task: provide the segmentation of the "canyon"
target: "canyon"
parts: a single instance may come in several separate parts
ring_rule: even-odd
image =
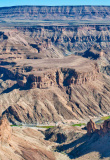
[[[63,159],[67,160],[71,159],[75,159],[79,160],[88,159],[92,160],[93,158],[96,160],[103,158],[104,159],[109,159],[109,148],[110,144],[109,140],[110,128],[110,120],[106,120],[100,125],[100,129],[97,129],[97,124],[92,120],[89,121],[85,127],[70,126],[66,124],[64,125],[53,126],[53,127],[48,129],[42,128],[32,127],[14,126],[12,127],[5,116],[4,116],[0,118],[0,143],[1,141],[0,150],[0,158],[4,160],[7,159],[15,159],[19,160],[23,159],[30,159],[35,160],[33,159],[53,160],[57,159],[59,160]]]
[[[12,27],[1,27],[0,38],[0,72],[1,76],[0,81],[0,97],[1,113],[7,115],[8,120],[12,123],[16,124],[23,123],[42,123],[62,121],[71,119],[73,120],[83,118],[89,119],[89,117],[107,114],[109,111],[109,86],[110,82],[109,75],[109,36],[109,25],[96,25],[84,24],[81,26],[54,26],[45,26],[23,26],[23,24],[17,26],[16,22]]]
[[[81,20],[84,19],[82,20],[90,19],[88,20],[95,19],[101,20],[104,19],[109,19],[110,17],[110,13],[109,9],[110,7],[108,6],[14,6],[12,7],[4,7],[0,8],[0,18],[4,19],[5,18],[10,19],[8,18],[17,19],[29,19],[46,20]]]
[[[73,54],[78,55],[82,55],[93,46],[99,46],[97,49],[99,48],[99,52],[104,52],[106,56],[110,57],[109,56],[108,51],[109,53],[110,43],[110,26],[108,23],[107,25],[103,24],[83,24],[79,26],[77,25],[72,24],[68,26],[60,26],[60,24],[56,23],[52,27],[51,24],[47,24],[51,26],[45,26],[47,25],[41,26],[22,26],[25,25],[21,23],[21,27],[20,25],[15,23],[12,27],[6,28],[8,27],[1,27],[0,38],[1,46],[0,44],[1,59],[3,59],[3,57],[13,60],[17,58],[18,59],[24,59],[22,58],[30,59],[51,58],[59,58]]]
[[[109,141],[110,123],[108,119],[102,124],[95,123],[95,119],[100,121],[101,117],[110,115],[110,31],[110,6],[23,6],[14,6],[12,7],[4,7],[0,8],[0,145],[0,159],[16,159],[20,160],[23,159],[32,160],[36,159],[40,160],[63,160],[76,159],[80,160],[87,159],[93,160],[104,159],[108,160],[110,156],[109,151]]]

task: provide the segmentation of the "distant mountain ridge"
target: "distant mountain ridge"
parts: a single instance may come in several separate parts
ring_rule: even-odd
[[[11,7],[1,7],[0,10],[0,16],[1,20],[3,18],[22,19],[28,19],[45,20],[91,20],[89,19],[98,20],[109,20],[110,18],[110,6],[13,6]]]

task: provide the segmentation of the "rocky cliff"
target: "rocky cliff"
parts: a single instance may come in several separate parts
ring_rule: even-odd
[[[5,18],[22,19],[29,19],[46,20],[81,20],[96,19],[100,20],[105,19],[109,19],[110,17],[110,7],[104,6],[47,6],[16,6],[14,7],[6,7],[0,8],[0,18]]]
[[[100,25],[92,24],[86,25],[88,24],[80,25],[60,26],[56,26],[57,24],[54,26],[26,26],[14,26],[16,27],[9,30],[10,29],[5,29],[0,32],[0,59],[8,59],[12,60],[28,58],[27,59],[51,58],[58,58],[72,54],[86,55],[84,57],[88,57],[92,56],[87,54],[92,54],[92,50],[94,53],[94,47],[91,46],[100,46],[96,49],[101,48],[96,52],[101,52],[98,55],[103,52],[107,54],[108,52],[109,54],[110,42],[110,25]]]
[[[39,53],[42,53],[42,49],[44,52],[45,48],[50,48],[53,46],[53,45],[62,50],[64,55],[74,53],[78,51],[84,51],[90,48],[92,45],[97,44],[101,47],[101,49],[109,50],[110,44],[110,27],[107,23],[107,25],[89,25],[83,24],[85,25],[80,25],[60,26],[56,26],[30,27],[15,27],[21,32],[22,30],[24,37],[28,37],[32,38],[33,41],[34,39],[34,43],[32,45],[32,41],[28,43],[33,47],[33,48],[38,50]],[[46,44],[46,47],[45,46]]]
[[[8,144],[10,139],[11,139],[12,130],[7,119],[4,117],[0,119],[0,141],[1,145]]]
[[[97,133],[102,136],[103,136],[109,132],[110,132],[110,119],[106,120],[103,122],[104,123],[100,125],[100,129],[97,129],[95,122],[94,123],[91,119],[87,124],[87,133],[89,136],[93,133]]]
[[[51,86],[55,86],[57,85],[62,87],[65,86],[69,86],[80,85],[84,84],[88,82],[96,80],[98,76],[99,70],[94,67],[93,71],[86,73],[80,73],[79,71],[79,73],[73,69],[62,68],[56,71],[48,73],[44,75],[40,76],[29,75],[26,79],[25,75],[22,80],[18,79],[17,81],[19,86],[22,87],[27,87],[29,86],[31,88],[47,88]]]
[[[38,65],[35,63],[38,63],[38,60],[34,60],[34,65],[31,60],[27,60],[24,67],[24,60],[18,61],[18,63],[16,62],[12,68],[12,65],[10,63],[3,61],[1,61],[1,64],[4,64],[4,66],[2,65],[0,66],[0,70],[1,74],[3,74],[5,78],[8,78],[12,80],[16,80],[20,88],[46,88],[53,86],[67,87],[76,85],[80,85],[85,84],[89,82],[94,81],[100,76],[98,67],[97,63],[92,63],[92,62],[89,64],[90,61],[77,56],[76,56],[73,55],[68,57],[57,60],[58,59],[51,59],[50,66],[51,67],[47,67],[47,62],[48,64],[50,60],[47,59],[43,60],[39,60],[39,64]],[[90,68],[87,69],[87,64],[88,64]],[[78,64],[76,63],[80,61],[80,63]],[[18,64],[22,62],[22,65]],[[83,61],[85,61],[85,65],[84,63]],[[30,65],[30,66],[28,65],[29,63]],[[60,62],[60,66],[59,64]]]
[[[109,77],[103,75],[99,71],[97,64],[85,58],[80,57],[72,55],[64,58],[59,59],[55,59],[23,60],[17,61],[13,68],[9,65],[1,66],[2,70],[0,70],[2,75],[0,81],[1,90],[0,99],[1,111],[3,115],[6,115],[10,122],[15,123],[13,124],[20,123],[42,123],[62,121],[72,119],[88,118],[90,116],[97,116],[104,113],[106,114],[109,110],[109,105],[110,95],[109,93],[110,89],[109,84],[110,86],[110,81]],[[30,73],[25,71],[28,71],[23,68],[28,68],[28,66],[32,66]],[[14,75],[14,77],[11,76]]]

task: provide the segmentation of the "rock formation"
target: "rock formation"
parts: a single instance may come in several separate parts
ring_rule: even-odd
[[[95,60],[103,56],[104,56],[104,52],[100,47],[100,46],[95,44],[95,46],[94,44],[91,48],[84,52],[83,57],[90,58]]]
[[[91,135],[91,133],[95,132],[97,128],[96,127],[95,123],[90,119],[90,120],[87,124],[87,134],[90,135]]]
[[[0,8],[0,18],[6,18],[23,19],[29,19],[46,20],[55,20],[53,19],[60,20],[76,20],[76,19],[80,20],[84,19],[85,20],[91,19],[95,20],[104,19],[108,19],[110,18],[109,5],[108,7],[106,6],[47,6],[16,6],[14,7],[4,7]]]
[[[110,131],[110,120],[105,120],[103,124],[103,132],[106,133],[109,131]]]
[[[0,94],[2,113],[6,115],[10,122],[15,124],[20,123],[42,123],[54,121],[55,122],[66,119],[71,119],[86,118],[90,116],[97,115],[104,113],[106,114],[109,110],[109,103],[110,97],[109,93],[110,89],[110,79],[99,72],[98,66],[96,61],[92,61],[86,58],[80,57],[75,55],[71,55],[64,58],[60,58],[58,59],[54,58],[50,59],[36,59],[32,60],[30,59],[16,60],[16,64],[12,67],[11,63],[4,63],[4,65],[0,65],[0,73],[3,74],[3,78],[0,79],[0,85],[3,86],[0,90],[2,94]],[[28,67],[28,72],[26,71]],[[5,79],[5,82],[2,80]]]
[[[50,58],[59,58],[72,53],[85,56],[86,57],[91,57],[95,56],[96,58],[101,55],[102,56],[106,52],[107,54],[110,49],[109,50],[110,36],[110,26],[108,25],[102,25],[98,24],[98,25],[93,24],[93,25],[88,24],[88,25],[77,26],[75,25],[63,26],[56,24],[54,26],[50,26],[48,23],[49,26],[34,26],[36,27],[28,26],[15,26],[14,29],[4,29],[4,33],[2,30],[0,33],[1,33],[0,40],[0,61],[1,59],[8,60],[6,59],[14,60],[27,58],[28,59]],[[99,48],[98,52],[95,53],[93,52]],[[94,47],[98,45],[100,47]],[[5,35],[7,38],[4,39]]]
[[[8,121],[5,117],[4,117],[0,119],[0,141],[1,145],[6,144],[8,143],[11,137],[11,133],[12,131]]]
[[[37,129],[27,128],[29,127],[23,128],[17,127],[13,127],[13,133],[11,134],[11,128],[6,119],[4,117],[0,122],[0,159],[5,160],[14,159],[19,160],[23,159],[21,160],[55,160],[55,154],[48,148],[47,150],[47,144],[51,148],[51,144],[47,141],[47,143],[44,139],[44,135],[41,132],[36,130]],[[10,137],[11,135],[11,140],[10,141]]]
[[[21,87],[26,87],[27,80],[25,76],[24,77],[23,75],[22,80],[21,79],[17,79],[17,84]]]
[[[106,52],[107,51],[109,50],[110,34],[110,26],[108,25],[90,25],[86,26],[85,24],[81,26],[76,26],[72,25],[68,26],[50,26],[32,27],[34,28],[27,26],[29,27],[25,27],[19,26],[15,28],[20,32],[23,37],[28,43],[31,47],[31,49],[34,48],[34,50],[38,52],[36,55],[34,54],[33,58],[36,57],[41,57],[41,58],[45,56],[48,57],[55,57],[57,54],[57,57],[61,57],[63,53],[63,55],[67,55],[73,53],[80,54],[81,51],[83,56],[83,54],[87,57],[91,56],[90,55],[90,52],[95,48],[95,50],[99,48],[100,48],[100,52],[98,49],[98,55],[92,54],[96,56],[96,57],[100,54],[102,57],[103,53],[103,48]],[[50,45],[48,45],[47,37],[49,39]],[[46,49],[45,46],[42,44],[45,42],[47,46]],[[51,53],[51,51],[52,49],[55,54],[53,54]],[[30,59],[32,56],[33,55],[30,55]],[[30,41],[28,40],[31,39],[33,39]],[[94,47],[97,46],[99,46],[100,47]],[[28,54],[29,56],[29,52],[28,50]],[[45,54],[44,56],[44,52],[45,50]],[[58,51],[60,54],[57,53]],[[26,37],[29,37],[29,39],[28,38]],[[106,48],[105,46],[106,43]],[[30,48],[29,46],[27,47]],[[88,54],[89,51],[89,56]],[[48,50],[48,54],[47,52]]]
[[[91,63],[89,64],[89,61],[85,59],[75,56],[72,55],[72,56],[64,58],[58,60],[58,63],[55,58],[51,60],[51,63],[49,62],[50,60],[47,59],[43,60],[39,60],[40,64],[39,65],[31,63],[31,66],[32,70],[28,72],[24,70],[23,69],[23,64],[20,67],[19,63],[11,67],[11,65],[8,65],[0,66],[0,72],[4,74],[5,77],[15,80],[17,80],[17,83],[19,87],[32,88],[47,88],[53,86],[59,86],[64,87],[68,86],[81,85],[89,82],[94,81],[100,76],[99,71],[97,63]],[[76,64],[75,59],[78,61],[79,58],[81,60],[79,64]],[[28,68],[28,64],[29,63],[33,61],[29,60],[26,60],[29,62],[26,62]],[[47,63],[50,63],[50,64],[50,68],[45,66],[47,65]],[[91,67],[87,69],[86,62],[90,66]],[[17,62],[23,63],[23,59]],[[34,63],[36,62],[36,64],[38,60],[34,60]],[[65,65],[67,62],[68,67]],[[84,65],[83,61],[84,59],[85,63]],[[42,62],[44,66],[43,68],[42,66]],[[82,63],[83,66],[82,67],[80,63]],[[59,65],[60,62],[60,67]],[[19,64],[19,69],[18,67]],[[56,67],[53,66],[55,65]]]
[[[52,128],[48,129],[44,132],[45,136],[45,139],[50,141],[53,142],[60,143],[64,143],[72,140],[73,138],[76,134],[76,133],[81,132],[79,131],[81,130],[76,127],[65,125],[58,126],[60,125],[56,126]]]
[[[87,134],[90,135],[92,134],[90,133],[98,133],[99,135],[103,135],[110,131],[110,119],[104,121],[103,125],[100,126],[100,129],[97,129],[95,122],[93,122],[90,118],[90,120],[87,124]]]

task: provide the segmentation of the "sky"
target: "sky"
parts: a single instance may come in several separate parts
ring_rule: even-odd
[[[0,0],[1,1],[0,3],[0,7],[10,6],[23,5],[44,5],[51,6],[66,5],[109,5],[110,7],[110,0]]]

